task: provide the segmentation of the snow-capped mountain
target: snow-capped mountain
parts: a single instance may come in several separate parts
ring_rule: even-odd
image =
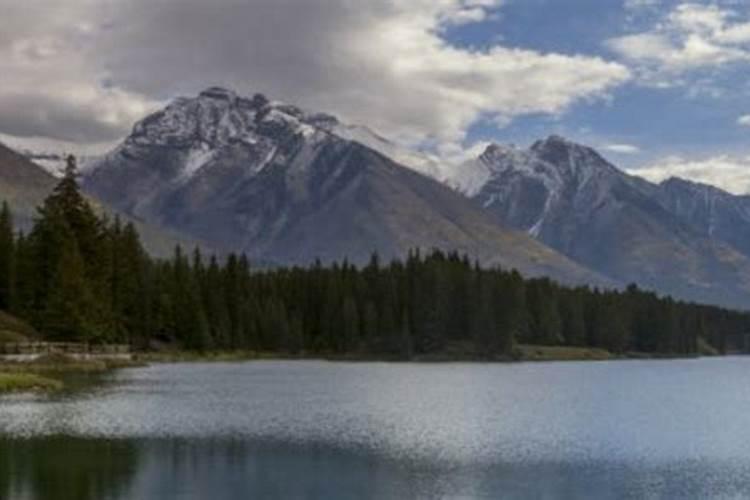
[[[192,98],[181,98],[135,125],[132,134],[116,149],[99,160],[84,180],[85,188],[124,212],[212,243],[215,248],[244,251],[257,258],[284,263],[305,263],[319,257],[323,260],[344,259],[362,263],[376,250],[384,259],[404,255],[412,248],[440,248],[465,252],[485,262],[514,267],[531,275],[550,275],[568,282],[609,282],[521,233],[499,225],[467,198],[439,183],[405,167],[369,146],[376,143],[382,151],[389,143],[364,127],[347,126],[328,114],[313,113],[257,95],[248,99],[222,88],[211,88]]]
[[[289,104],[269,101],[265,96],[258,94],[251,98],[242,97],[230,90],[218,87],[212,87],[200,93],[197,99],[178,98],[162,111],[136,124],[132,134],[115,153],[137,145],[150,144],[184,148],[187,156],[181,178],[185,180],[195,174],[213,159],[220,149],[241,145],[248,149],[254,149],[263,157],[269,159],[273,156],[273,141],[264,136],[270,131],[284,129],[286,133],[299,134],[311,142],[320,141],[331,135],[362,144],[416,171],[442,181],[447,174],[437,158],[393,142],[365,126],[341,123],[335,116],[323,113],[311,113]],[[39,159],[53,167],[55,160],[65,160],[57,155],[38,155]],[[105,161],[101,158],[87,158],[85,170]],[[265,162],[261,161],[254,166],[259,170],[263,168]]]
[[[620,171],[594,150],[557,136],[552,136],[525,149],[492,145],[473,164],[487,177],[472,198],[497,220],[524,231],[576,261],[621,282],[634,282],[646,287],[670,293],[683,298],[736,306],[747,306],[750,302],[750,257],[730,239],[712,238],[710,217],[699,207],[705,207],[706,189],[689,197],[679,194],[676,180],[659,186]]]
[[[750,196],[740,196],[734,195],[713,186],[677,178],[670,178],[660,184],[660,199],[662,204],[684,222],[694,228],[705,237],[715,240],[727,242],[746,255],[750,256]]]
[[[485,208],[500,215],[504,219],[535,237],[560,240],[559,245],[564,247],[570,244],[570,229],[566,230],[561,226],[560,216],[567,214],[573,209],[579,212],[588,210],[607,200],[612,188],[615,183],[639,184],[639,180],[625,176],[592,149],[571,142],[559,136],[552,136],[533,144],[528,150],[491,144],[478,159],[476,169],[481,168],[485,173],[486,180],[473,190],[472,196],[480,201]]]
[[[62,178],[67,162],[67,154],[59,153],[44,153],[29,151],[28,150],[21,153],[28,159],[37,165],[41,167],[55,178]],[[89,155],[76,155],[77,167],[80,173],[85,174],[95,163],[98,157]]]

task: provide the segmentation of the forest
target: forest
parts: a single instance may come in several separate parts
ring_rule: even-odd
[[[134,225],[98,215],[78,188],[74,159],[70,159],[64,177],[39,209],[32,228],[26,234],[15,232],[10,207],[5,203],[0,214],[0,308],[31,323],[47,340],[98,343],[127,343],[140,350],[162,345],[194,351],[245,350],[293,355],[343,355],[406,359],[441,352],[457,344],[480,360],[511,356],[517,344],[599,347],[614,353],[654,353],[684,355],[698,352],[701,345],[709,345],[723,353],[731,336],[750,332],[750,314],[715,307],[684,303],[630,286],[622,291],[564,287],[548,279],[526,279],[511,269],[483,268],[458,253],[412,251],[405,259],[384,263],[374,254],[368,265],[358,267],[345,262],[325,266],[318,262],[306,267],[253,268],[246,255],[204,256],[198,248],[187,252],[177,246],[171,259],[153,259],[144,251]]]

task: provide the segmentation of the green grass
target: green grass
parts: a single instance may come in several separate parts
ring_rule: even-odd
[[[50,355],[38,359],[32,362],[0,362],[0,394],[7,392],[34,391],[53,391],[60,390],[64,387],[63,379],[68,380],[68,375],[85,374],[98,374],[121,368],[144,366],[141,362],[125,360],[76,360],[63,355]]]
[[[218,351],[204,352],[176,350],[174,351],[167,351],[140,353],[136,354],[136,362],[151,363],[149,362],[162,363],[193,362],[227,362],[244,361],[264,359],[277,359],[285,357],[282,354],[240,350],[236,351]]]
[[[528,345],[517,345],[517,356],[520,361],[572,361],[595,360],[605,360],[612,359],[615,357],[609,352],[602,349],[586,347],[554,346]]]
[[[143,366],[142,362],[112,359],[77,360],[61,354],[54,354],[41,357],[31,362],[0,362],[0,373],[29,373],[54,374],[77,373],[91,373],[104,372],[120,368]]]
[[[37,374],[24,372],[12,373],[0,373],[0,393],[15,392],[40,391],[54,391],[62,389],[63,385],[61,381],[41,376]]]

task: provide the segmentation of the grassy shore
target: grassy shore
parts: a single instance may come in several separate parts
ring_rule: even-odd
[[[25,392],[54,391],[62,389],[63,383],[59,380],[32,373],[17,372],[11,373],[6,373],[0,372],[0,393],[19,392]]]
[[[49,391],[60,390],[64,388],[63,378],[68,375],[75,374],[91,374],[108,372],[115,369],[139,366],[144,364],[136,361],[95,359],[89,360],[78,360],[62,355],[50,355],[38,359],[32,362],[0,362],[0,393],[26,391]]]
[[[42,374],[89,373],[106,372],[114,369],[141,366],[144,364],[134,361],[107,359],[78,360],[62,355],[52,355],[43,357],[31,362],[0,362],[0,373],[15,373],[24,372]]]
[[[519,361],[599,361],[616,359],[615,355],[603,349],[584,347],[554,346],[526,345],[518,345],[516,349],[517,351],[517,357]]]
[[[136,361],[146,363],[219,362],[237,362],[263,360],[317,360],[351,362],[406,361],[428,363],[451,362],[542,362],[565,361],[596,361],[638,359],[678,359],[719,355],[715,350],[704,350],[694,355],[662,353],[646,353],[632,352],[615,354],[603,349],[590,347],[556,346],[521,344],[515,346],[512,353],[489,358],[477,355],[472,346],[459,343],[451,343],[443,351],[427,354],[421,354],[408,359],[372,354],[303,353],[296,355],[288,355],[274,352],[242,351],[219,351],[203,352],[176,350],[140,353],[136,354]]]
[[[596,348],[555,346],[517,345],[512,355],[504,355],[489,359],[477,355],[471,346],[457,344],[449,345],[444,351],[416,356],[408,360],[402,358],[371,354],[334,354],[330,353],[289,355],[271,352],[243,351],[220,351],[206,352],[184,351],[179,350],[142,353],[137,354],[136,360],[148,363],[208,362],[235,362],[261,360],[296,360],[359,361],[402,361],[425,362],[463,362],[482,361],[503,362],[526,361],[568,361],[607,360],[620,358],[605,350]]]

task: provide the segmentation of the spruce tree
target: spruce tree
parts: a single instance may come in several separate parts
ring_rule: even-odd
[[[10,208],[7,202],[3,202],[0,212],[0,309],[7,311],[10,309],[14,299],[13,295],[15,282],[15,278],[14,274],[16,265],[15,258],[15,246],[13,224]]]
[[[70,237],[64,241],[57,268],[53,277],[51,291],[41,315],[39,324],[40,328],[49,338],[60,341],[81,341],[86,342],[97,341],[104,333],[91,320],[91,311],[95,306],[95,298],[86,279],[84,263],[74,239]]]

